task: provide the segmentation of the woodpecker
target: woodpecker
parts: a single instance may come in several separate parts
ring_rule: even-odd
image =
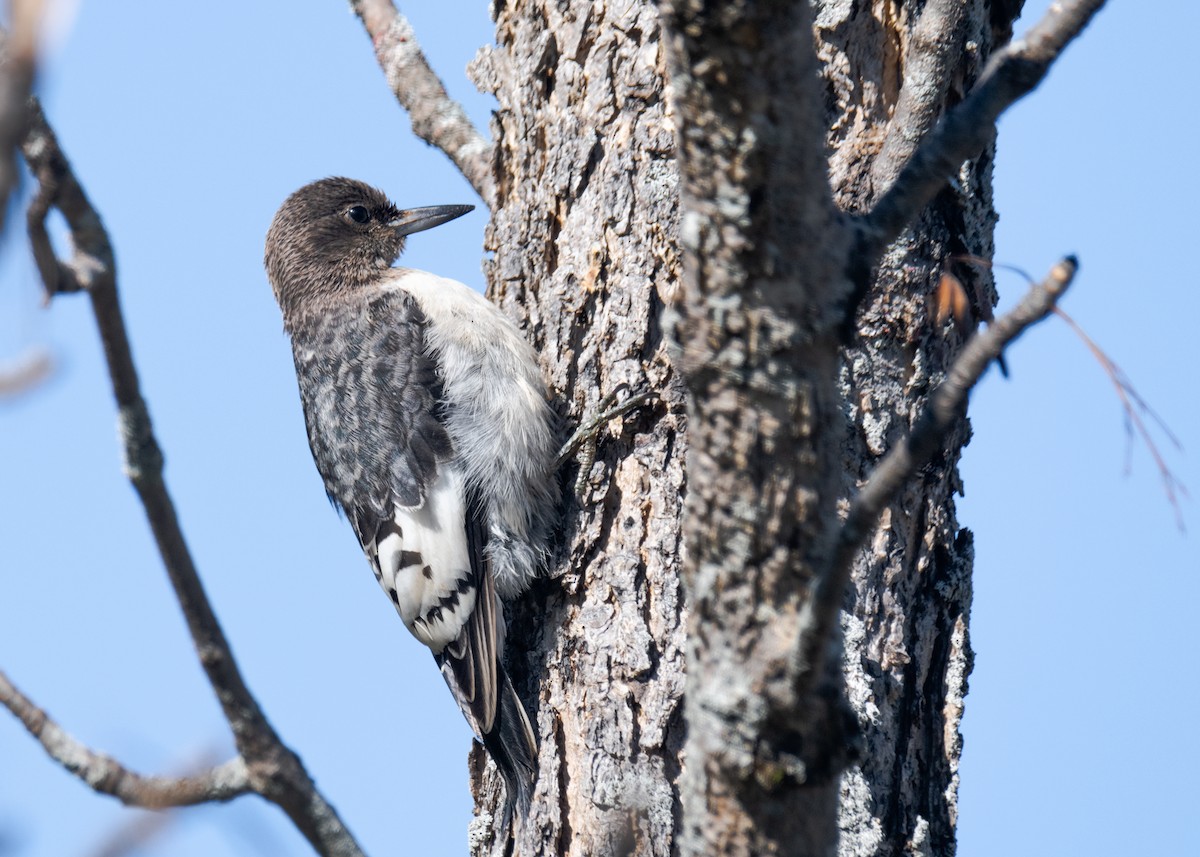
[[[328,178],[307,185],[286,198],[266,235],[265,266],[291,342],[310,448],[329,499],[351,524],[377,579],[410,632],[430,650],[465,717],[498,766],[507,786],[507,814],[528,809],[536,766],[536,740],[503,664],[505,629],[504,602],[521,594],[544,565],[551,518],[558,499],[553,472],[558,435],[535,354],[514,323],[487,299],[461,283],[418,270],[394,267],[409,235],[443,224],[472,210],[473,206],[457,205],[397,209],[380,190],[347,178]]]

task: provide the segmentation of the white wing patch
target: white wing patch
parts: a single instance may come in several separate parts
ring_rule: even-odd
[[[554,501],[553,476],[549,473],[558,448],[536,354],[514,322],[481,294],[456,281],[414,269],[394,268],[382,288],[403,291],[416,300],[427,319],[426,344],[436,359],[446,401],[458,404],[445,413],[445,428],[454,447],[457,462],[483,500],[483,520],[488,533],[488,557],[497,592],[506,599],[524,591],[542,563],[541,549]]]
[[[437,654],[457,638],[475,606],[476,586],[473,582],[465,522],[466,506],[463,478],[456,468],[443,463],[434,482],[429,486],[423,506],[416,508],[396,508],[394,521],[380,532],[375,548],[380,584],[392,599],[402,619],[413,635]]]

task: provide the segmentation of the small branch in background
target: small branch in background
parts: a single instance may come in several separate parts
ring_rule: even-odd
[[[36,387],[50,377],[54,369],[55,363],[51,354],[45,348],[31,347],[11,358],[7,358],[0,362],[0,399],[11,399],[21,395]]]
[[[1135,432],[1147,447],[1159,471],[1165,494],[1175,513],[1177,525],[1182,532],[1186,530],[1182,513],[1181,498],[1189,496],[1186,487],[1168,466],[1143,417],[1149,417],[1177,450],[1182,450],[1182,444],[1161,418],[1153,410],[1136,390],[1124,372],[1086,333],[1081,326],[1062,310],[1055,308],[1055,314],[1062,318],[1082,341],[1101,366],[1114,386],[1125,413],[1130,450]]]
[[[905,61],[903,85],[890,121],[884,143],[871,168],[872,187],[881,188],[892,186],[904,165],[909,161],[920,142],[934,126],[947,92],[955,63],[962,62],[966,18],[966,0],[930,0],[925,6],[911,34],[908,53]]]
[[[115,267],[113,250],[103,223],[76,178],[43,114],[39,103],[35,99],[30,102],[28,133],[21,148],[39,186],[26,214],[27,228],[35,261],[42,279],[47,302],[58,294],[75,292],[85,289],[94,295],[106,295],[115,289]],[[46,228],[46,219],[52,208],[57,208],[64,216],[73,239],[73,257],[68,261],[58,260]],[[131,357],[127,351],[122,354],[107,354],[112,372],[116,372],[122,381],[118,400],[128,400],[137,396],[136,379]],[[127,380],[134,377],[135,389],[128,389]]]
[[[138,814],[129,820],[103,839],[98,846],[88,852],[89,857],[122,857],[145,853],[150,842],[156,838],[177,821],[179,817],[177,813],[165,811]]]
[[[491,162],[491,144],[474,126],[459,103],[450,98],[443,84],[429,64],[407,18],[399,12],[392,0],[351,0],[351,7],[361,20],[372,41],[377,59],[391,89],[409,115],[414,133],[423,140],[442,151],[455,165],[489,207],[494,204],[495,186]]]
[[[11,0],[9,5],[10,33],[0,32],[0,234],[3,234],[10,196],[17,182],[16,150],[24,138],[28,124],[28,104],[35,76],[37,40],[43,0]]]
[[[894,446],[876,466],[851,504],[817,586],[813,602],[814,620],[802,645],[807,672],[813,677],[821,674],[819,667],[839,615],[855,555],[873,531],[881,513],[913,475],[941,449],[945,434],[961,416],[970,392],[993,360],[999,359],[1005,348],[1025,331],[1051,314],[1074,278],[1079,263],[1073,256],[1060,261],[1041,284],[1034,285],[1018,306],[971,339],[956,358],[947,375],[931,396],[908,436]]]
[[[143,397],[118,297],[115,264],[111,242],[97,212],[81,186],[36,100],[30,107],[30,128],[22,147],[27,162],[40,186],[30,214],[30,236],[48,297],[81,289],[90,299],[105,354],[118,411],[118,426],[123,445],[124,469],[140,499],[203,668],[231,728],[252,790],[281,807],[320,855],[361,856],[361,850],[332,807],[317,790],[299,758],[279,738],[247,686],[202,585],[163,477],[163,459]],[[74,250],[69,262],[55,257],[43,223],[51,208],[57,208],[67,222]]]
[[[227,801],[252,791],[245,762],[238,757],[197,775],[178,777],[144,776],[134,772],[110,756],[93,751],[66,732],[10,682],[4,673],[0,671],[0,703],[12,712],[41,744],[49,756],[97,792],[114,796],[126,805],[153,809],[193,805],[213,801]]]
[[[1126,425],[1129,442],[1127,449],[1127,472],[1135,434],[1146,444],[1159,471],[1166,496],[1175,512],[1177,524],[1181,531],[1185,530],[1180,499],[1189,497],[1186,487],[1168,466],[1143,417],[1148,417],[1161,431],[1172,446],[1182,451],[1181,443],[1167,425],[1139,394],[1126,374],[1073,319],[1060,308],[1056,307],[1054,313],[1063,319],[1082,341],[1101,366],[1114,386],[1126,415]],[[960,324],[959,309],[969,301],[961,283],[949,271],[949,262],[961,262],[977,266],[1014,272],[1029,284],[1034,282],[1032,277],[1020,268],[974,256],[961,255],[950,258],[934,296],[933,316],[940,326],[951,313]],[[990,308],[977,301],[981,310],[986,311],[985,321],[991,322]],[[1003,375],[1009,375],[1000,357],[999,361]]]
[[[993,56],[974,89],[923,139],[895,181],[870,212],[857,218],[860,255],[869,261],[868,270],[884,247],[900,233],[960,168],[963,162],[978,155],[994,136],[996,119],[1010,106],[1037,86],[1066,47],[1083,29],[1104,4],[1106,0],[1063,0],[1052,5],[1044,17],[1020,40],[1012,42]]]

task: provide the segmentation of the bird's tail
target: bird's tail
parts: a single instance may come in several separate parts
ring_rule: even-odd
[[[506,785],[505,828],[511,822],[514,808],[522,818],[527,814],[532,797],[537,766],[537,746],[535,737],[526,712],[503,666],[498,666],[498,678],[501,685],[495,718],[491,729],[481,736],[483,744],[498,767]]]

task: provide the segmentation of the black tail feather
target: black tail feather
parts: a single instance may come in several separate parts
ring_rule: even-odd
[[[537,749],[536,740],[523,706],[502,666],[499,670],[500,687],[496,716],[491,730],[481,736],[484,745],[505,781],[506,796],[503,826],[507,828],[515,811],[522,819],[527,815],[531,802],[537,768]]]

